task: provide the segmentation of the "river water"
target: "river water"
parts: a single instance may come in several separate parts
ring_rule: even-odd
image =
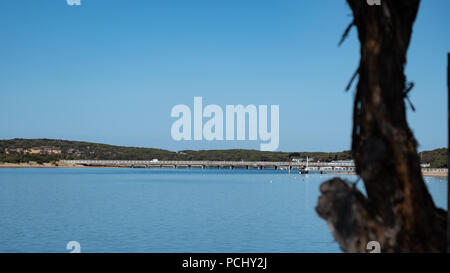
[[[78,241],[82,252],[340,252],[338,245],[333,239],[325,221],[318,217],[314,209],[319,195],[319,185],[331,176],[315,174],[311,175],[299,175],[294,172],[290,175],[285,171],[260,170],[174,169],[119,169],[69,168],[43,169],[0,169],[0,252],[69,252],[66,248],[68,241]],[[447,179],[426,177],[426,183],[437,205],[443,208],[447,208]],[[356,176],[342,176],[354,182]]]

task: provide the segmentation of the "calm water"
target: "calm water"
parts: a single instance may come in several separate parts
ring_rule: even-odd
[[[318,186],[329,176],[311,175],[306,176],[292,175],[280,171],[234,170],[174,170],[130,169],[0,169],[0,252],[68,252],[65,245],[70,241],[79,241],[82,252],[337,252],[339,249],[324,221],[314,211],[319,193]],[[441,207],[447,207],[447,179],[426,178],[427,184],[437,205]],[[356,178],[347,176],[348,180]]]

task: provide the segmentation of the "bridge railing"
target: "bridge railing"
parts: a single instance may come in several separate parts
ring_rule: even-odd
[[[422,168],[422,171],[425,172],[441,172],[448,173],[448,169],[446,168]]]
[[[247,161],[163,161],[141,160],[63,160],[61,161],[70,164],[100,165],[103,166],[118,166],[122,165],[131,166],[137,166],[141,165],[152,166],[233,166],[237,167],[239,166],[243,167],[247,166],[252,167],[286,167],[290,166],[296,168],[306,165],[306,162],[284,162],[277,162],[257,161],[253,162]],[[351,163],[344,163],[340,164],[337,162],[324,162],[322,163],[312,162],[307,165],[313,170],[319,170],[317,169],[325,170],[329,169],[334,170],[344,170],[355,171],[355,165]],[[422,168],[422,172],[448,173],[448,168]]]
[[[254,161],[187,161],[163,161],[141,160],[62,160],[62,162],[73,164],[89,164],[112,165],[123,164],[128,165],[132,164],[153,165],[210,165],[243,166],[247,165],[252,166],[256,165],[261,166],[289,166],[289,165],[294,167],[305,166],[307,165],[311,167],[354,167],[354,164],[348,163],[343,163],[341,164],[333,162],[323,162],[319,163],[315,162],[309,162],[308,164],[305,162],[290,162],[286,161],[282,162]]]

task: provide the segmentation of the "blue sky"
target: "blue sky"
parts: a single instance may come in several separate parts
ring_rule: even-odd
[[[203,96],[203,104],[219,104],[225,109],[225,104],[280,104],[280,151],[338,151],[350,148],[350,140],[353,91],[344,93],[345,86],[356,68],[359,60],[359,48],[355,29],[341,47],[336,46],[343,31],[351,20],[351,13],[344,0],[286,0],[280,1],[244,0],[170,0],[164,1],[82,0],[82,6],[68,6],[65,0],[30,1],[20,0],[2,0],[0,7],[0,139],[17,138],[52,138],[89,141],[131,146],[156,147],[173,150],[192,149],[259,148],[260,141],[209,142],[205,141],[173,141],[170,135],[170,128],[175,119],[170,117],[171,108],[177,104],[186,104],[193,107],[193,96]],[[410,95],[417,112],[408,111],[408,119],[422,150],[447,146],[447,119],[446,54],[450,51],[449,18],[450,0],[423,0],[421,6],[408,56],[407,77],[417,84]]]

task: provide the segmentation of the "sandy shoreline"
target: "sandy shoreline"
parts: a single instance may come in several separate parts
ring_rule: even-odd
[[[129,167],[124,167],[102,166],[88,166],[78,165],[61,162],[56,162],[54,163],[45,163],[41,164],[35,163],[0,163],[0,168],[127,168]],[[427,172],[422,172],[423,176],[442,177],[448,177],[448,172],[437,172],[425,171]],[[336,175],[347,174],[345,173],[324,173],[323,175],[329,174],[330,175]],[[353,174],[354,176],[354,173],[350,173]]]
[[[70,164],[65,163],[61,162],[57,162],[55,163],[45,163],[41,164],[35,163],[0,163],[0,168],[84,168],[85,166]]]

